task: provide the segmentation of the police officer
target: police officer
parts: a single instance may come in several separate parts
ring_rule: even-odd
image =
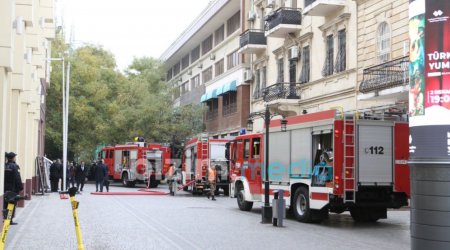
[[[4,190],[5,192],[9,191],[13,192],[17,194],[23,190],[23,186],[21,178],[19,171],[19,166],[15,163],[16,158],[16,154],[14,152],[10,152],[5,155],[7,159],[7,162],[5,163],[4,184]],[[4,203],[4,208],[3,213],[5,218],[7,212],[6,210],[7,206],[7,202],[5,200]],[[18,223],[13,222],[11,218],[11,225],[15,225]],[[14,218],[15,212],[15,206],[14,208],[13,214],[12,218]]]
[[[210,188],[210,192],[207,195],[208,200],[209,199],[211,195],[212,199],[213,200],[217,200],[215,199],[216,183],[217,176],[216,167],[213,165],[211,165],[208,170],[208,180]]]

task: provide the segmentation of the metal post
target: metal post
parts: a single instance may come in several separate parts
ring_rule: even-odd
[[[271,223],[272,221],[272,210],[270,204],[269,198],[270,192],[269,187],[270,189],[269,182],[269,129],[271,117],[270,116],[269,105],[266,105],[265,116],[264,114],[265,130],[266,135],[265,138],[265,146],[266,144],[265,151],[265,171],[264,192],[265,197],[264,201],[264,205],[262,207],[262,223]]]
[[[63,112],[64,116],[64,126],[63,131],[65,140],[64,141],[64,157],[65,155],[64,164],[65,164],[63,168],[64,169],[63,173],[64,185],[64,190],[68,189],[67,188],[67,180],[66,182],[67,174],[67,161],[68,141],[68,126],[69,120],[68,122],[69,106],[69,99],[70,79],[70,62],[68,62],[67,71],[65,85],[66,83],[65,90],[65,100],[63,110],[66,112]]]
[[[410,61],[410,85],[411,89],[409,97],[410,131],[410,157],[409,164],[411,172],[411,249],[428,249],[439,250],[450,249],[449,233],[450,229],[450,111],[449,104],[450,80],[447,76],[450,72],[449,68],[442,66],[448,64],[448,55],[450,51],[449,43],[450,37],[447,32],[450,28],[450,19],[446,18],[450,12],[450,6],[448,1],[436,0],[412,0],[410,4],[410,38],[412,46]]]
[[[67,140],[65,131],[66,123],[65,114],[66,110],[65,109],[66,105],[65,82],[65,66],[64,57],[62,60],[62,86],[61,84],[62,92],[62,100],[63,98],[62,105],[62,114],[63,126],[62,130],[63,140],[63,173],[62,184],[63,188],[62,192],[66,190],[66,177],[67,157]]]

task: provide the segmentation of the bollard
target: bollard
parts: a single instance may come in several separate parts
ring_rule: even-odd
[[[272,218],[273,226],[283,227],[283,219],[285,218],[286,214],[286,204],[284,198],[284,190],[276,190],[278,191],[274,191],[274,198],[272,201]]]
[[[17,202],[17,201],[22,200],[26,198],[26,196],[21,196],[14,192],[8,191],[4,194],[4,202],[7,202],[7,208],[4,215],[3,227],[1,237],[0,246],[0,250],[6,249],[5,248],[6,240],[10,225],[12,219],[15,206]]]
[[[69,191],[61,192],[59,193],[62,194],[69,194],[73,215],[75,227],[77,241],[78,243],[78,250],[84,250],[85,248],[83,243],[81,230],[78,218],[78,211],[79,202],[75,200],[75,195],[77,191],[77,187],[73,187],[68,190]]]

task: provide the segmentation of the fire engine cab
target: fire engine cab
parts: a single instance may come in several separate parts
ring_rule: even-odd
[[[139,142],[130,142],[123,145],[116,145],[103,148],[100,153],[100,158],[103,159],[108,168],[110,178],[122,181],[124,186],[132,187],[137,183],[149,183],[149,187],[157,187],[161,180],[165,180],[165,175],[170,165],[170,161],[171,151],[170,147],[163,146],[157,143],[148,143],[141,141]]]
[[[193,194],[202,194],[204,190],[210,188],[207,179],[209,167],[214,164],[217,173],[217,191],[220,187],[224,191],[224,195],[229,195],[229,165],[226,156],[226,143],[230,141],[230,139],[210,139],[207,134],[203,134],[200,136],[190,140],[186,143],[182,160],[182,184],[186,192],[191,185]]]
[[[240,210],[247,211],[251,210],[254,202],[264,202],[264,189],[265,173],[264,154],[267,146],[269,150],[268,175],[270,202],[273,198],[273,191],[284,190],[286,206],[291,209],[297,220],[304,222],[320,221],[328,217],[328,212],[341,213],[348,210],[355,221],[375,221],[387,217],[387,208],[399,208],[408,204],[410,192],[408,159],[409,155],[408,141],[409,128],[407,123],[397,120],[383,120],[363,119],[356,113],[351,115],[333,110],[288,117],[287,132],[281,132],[281,120],[272,120],[269,130],[269,145],[265,144],[265,133],[259,133],[240,135],[230,142],[231,187],[230,195],[237,198],[237,203]],[[331,162],[325,162],[322,156],[325,149],[332,149]]]

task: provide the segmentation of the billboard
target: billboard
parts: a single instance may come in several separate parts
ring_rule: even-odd
[[[410,82],[409,103],[410,125],[410,159],[429,158],[450,159],[450,1],[434,0],[415,0],[410,3],[409,29],[410,43]]]

